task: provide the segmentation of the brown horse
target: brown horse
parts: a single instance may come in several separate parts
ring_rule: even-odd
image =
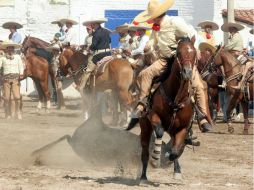
[[[164,81],[150,97],[150,105],[146,114],[138,120],[141,128],[141,137],[142,155],[141,157],[143,165],[141,178],[141,182],[146,182],[147,178],[146,174],[149,157],[149,144],[153,129],[156,136],[154,152],[152,154],[152,158],[155,162],[159,160],[161,150],[162,138],[164,131],[168,132],[171,137],[170,145],[169,160],[174,162],[174,171],[175,177],[181,175],[180,166],[178,160],[182,153],[185,147],[185,141],[190,130],[194,112],[191,100],[191,93],[190,95],[191,86],[190,82],[192,75],[192,70],[196,60],[196,51],[189,39],[183,39],[178,42],[177,55],[172,64],[171,74],[167,76],[166,80]]]
[[[120,104],[123,104],[122,108],[129,108],[133,100],[131,94],[129,90],[133,82],[133,70],[130,64],[127,60],[123,59],[114,59],[109,62],[106,66],[103,72],[99,74],[97,73],[93,80],[90,80],[90,88],[84,90],[85,86],[80,86],[82,83],[82,78],[84,74],[88,61],[88,56],[79,51],[72,50],[71,48],[66,48],[62,53],[59,58],[59,62],[60,68],[66,76],[68,73],[73,77],[75,84],[79,87],[79,91],[83,100],[83,107],[84,111],[88,112],[92,109],[91,100],[89,94],[91,95],[91,92],[102,92],[108,89],[112,89],[112,95],[114,100],[120,100]],[[113,121],[118,122],[117,105],[116,103],[112,109],[114,110],[113,115]],[[126,110],[123,111],[126,112]]]
[[[206,82],[208,90],[209,105],[210,111],[213,115],[213,119],[215,122],[217,117],[218,99],[218,71],[213,69],[212,68],[211,64],[214,57],[214,55],[211,50],[207,49],[207,50],[201,52],[201,57],[198,61],[198,63],[197,68],[203,80]]]
[[[242,67],[239,61],[235,58],[233,54],[225,50],[221,49],[220,49],[218,53],[216,55],[214,59],[214,64],[217,66],[223,66],[224,73],[227,86],[227,91],[229,94],[229,102],[228,107],[226,113],[227,113],[227,117],[228,131],[233,134],[234,130],[234,129],[232,125],[232,114],[233,110],[236,106],[240,102],[243,110],[244,120],[244,127],[243,134],[248,134],[249,125],[248,114],[248,107],[249,101],[253,101],[253,81],[251,82],[246,80],[246,84],[242,84],[247,86],[244,90],[240,89],[235,89],[234,87],[238,85],[239,79],[242,75]],[[245,95],[248,94],[247,96]]]
[[[54,89],[55,89],[55,76],[50,66],[49,65],[49,60],[41,56],[38,56],[30,51],[29,52],[30,48],[44,48],[49,46],[50,44],[39,39],[27,35],[23,42],[22,47],[22,52],[24,53],[26,60],[25,59],[26,65],[25,77],[31,77],[35,83],[37,91],[39,96],[38,111],[41,109],[43,100],[47,101],[46,102],[46,110],[49,111],[50,105],[50,92],[48,86],[48,75],[52,76],[51,77],[51,82]],[[49,51],[47,55],[50,55]]]

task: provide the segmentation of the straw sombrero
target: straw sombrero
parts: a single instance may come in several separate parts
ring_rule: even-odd
[[[147,30],[151,30],[151,26],[146,23],[140,23],[137,25],[131,25],[129,28],[129,30],[136,31],[142,29]]]
[[[79,23],[73,19],[69,18],[63,18],[65,19],[61,19],[58,21],[64,24],[69,23],[73,23],[71,24],[75,25]]]
[[[252,34],[254,34],[254,29],[251,29],[249,32]]]
[[[214,55],[215,51],[216,53],[216,48],[212,45],[206,42],[202,42],[201,44],[200,42],[199,49],[201,52],[207,50],[205,49],[210,49]]]
[[[108,21],[106,18],[91,18],[91,19],[84,21],[83,24],[85,26],[92,23],[96,23],[100,24],[104,23]]]
[[[239,31],[245,28],[244,27],[244,26],[240,24],[231,22],[227,23],[225,23],[221,26],[221,30],[225,32],[229,32],[229,28],[232,27],[233,27],[237,29]]]
[[[142,12],[138,15],[135,17],[134,21],[138,22],[139,23],[148,21],[158,17],[159,16],[166,12],[173,5],[174,1],[175,0],[166,0],[162,3],[159,2],[159,0],[150,0],[149,4],[148,5],[147,10]]]
[[[212,21],[207,20],[202,22],[201,22],[197,25],[203,29],[206,27],[204,26],[211,26],[212,30],[218,30],[219,28],[218,24],[216,24],[216,23]]]
[[[114,31],[116,33],[127,32],[129,29],[129,24],[127,23],[124,24],[116,27]]]
[[[5,22],[2,26],[3,28],[8,29],[15,27],[17,29],[19,29],[23,27],[22,24],[15,22]]]
[[[10,40],[8,41],[6,41],[2,42],[0,46],[1,46],[1,49],[6,49],[8,47],[14,47],[16,49],[23,47],[21,45],[14,42]]]

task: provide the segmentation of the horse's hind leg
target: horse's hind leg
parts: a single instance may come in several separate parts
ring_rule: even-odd
[[[232,123],[232,114],[233,110],[239,102],[241,100],[238,98],[239,96],[238,92],[236,95],[236,93],[234,94],[230,96],[229,95],[229,99],[226,112],[227,118],[228,131],[229,133],[233,133],[234,131],[234,129]]]
[[[142,156],[141,154],[142,166],[143,164],[142,170],[141,179],[140,177],[141,183],[142,183],[147,181],[147,177],[146,175],[149,158],[149,145],[152,132],[152,127],[148,119],[146,118],[140,118],[141,136]]]
[[[51,64],[49,67],[49,71],[50,79],[53,90],[53,99],[56,104],[57,102],[57,97],[58,99],[57,94],[56,88],[55,77],[54,72]]]
[[[241,104],[243,110],[244,120],[244,127],[243,134],[246,135],[248,134],[249,125],[248,114],[248,101],[243,100],[242,99]]]

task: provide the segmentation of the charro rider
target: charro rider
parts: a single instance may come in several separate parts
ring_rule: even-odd
[[[216,45],[215,36],[214,38],[213,31],[220,29],[219,28],[218,24],[214,23],[216,22],[211,21],[207,21],[209,20],[201,22],[197,25],[202,29],[204,30],[198,33],[201,37],[202,39],[199,40],[202,42],[206,42],[214,46]]]
[[[66,29],[67,29],[64,23],[60,22],[60,20],[55,20],[57,21],[52,21],[51,24],[56,24],[59,28],[59,30],[55,35],[56,40],[55,38],[56,41],[60,40],[58,41],[63,42],[66,36]]]
[[[130,32],[131,31],[135,31],[139,36],[139,40],[135,49],[127,49],[127,54],[135,60],[136,60],[135,62],[130,60],[129,61],[135,64],[131,64],[135,67],[136,66],[143,66],[143,62],[141,57],[140,59],[140,55],[143,55],[146,46],[149,41],[149,36],[146,35],[146,31],[149,30],[151,30],[151,27],[143,23],[141,23],[137,25],[133,25],[129,27]]]
[[[221,26],[221,30],[224,32],[228,32],[230,33],[229,37],[228,42],[229,43],[225,44],[224,49],[230,52],[240,61],[243,66],[242,73],[242,79],[239,83],[238,86],[234,86],[233,88],[240,89],[244,81],[248,70],[253,66],[253,62],[248,60],[243,54],[244,45],[242,37],[239,31],[245,29],[243,28],[245,27],[240,24],[232,22],[228,22],[230,23],[225,23]]]
[[[89,77],[92,72],[96,67],[97,62],[98,62],[105,57],[111,55],[110,46],[111,41],[110,34],[109,30],[105,29],[106,28],[101,27],[101,24],[106,22],[108,20],[104,18],[100,18],[102,19],[91,19],[84,22],[83,23],[84,26],[88,26],[92,28],[94,32],[92,34],[92,43],[90,47],[90,49],[91,53],[89,54],[87,68],[83,76],[82,80],[82,84],[80,85],[80,89],[85,86]]]
[[[75,25],[79,23],[74,20],[70,18],[65,18],[67,19],[61,19],[60,22],[66,25],[65,36],[64,40],[62,41],[62,45],[63,47],[70,46],[72,48],[77,48],[78,42],[78,38],[77,33],[73,27],[73,25]]]
[[[2,49],[6,50],[5,51],[5,56],[1,57],[0,60],[0,68],[3,68],[3,93],[5,109],[5,117],[8,119],[15,116],[16,113],[17,119],[22,119],[22,117],[20,107],[20,101],[21,97],[20,92],[20,83],[19,79],[23,77],[23,73],[24,69],[22,61],[20,55],[16,54],[15,53],[15,48],[20,48],[22,47],[18,44],[11,41],[6,41],[1,44]],[[12,113],[13,109],[12,111],[10,107],[11,96],[15,97],[14,98],[15,104],[15,113]]]
[[[150,0],[147,10],[139,14],[134,20],[139,23],[149,21],[154,23],[153,27],[153,31],[151,35],[150,44],[158,54],[159,59],[150,66],[141,72],[138,77],[138,83],[140,87],[140,91],[139,102],[136,108],[133,112],[133,117],[139,117],[144,110],[146,103],[146,98],[149,94],[151,87],[153,78],[160,75],[164,70],[167,64],[167,59],[171,58],[175,55],[175,51],[177,46],[177,39],[183,37],[187,37],[190,32],[188,26],[182,18],[176,17],[170,17],[166,15],[167,10],[173,5],[173,0],[167,0],[160,4],[158,0]],[[192,86],[194,89],[197,102],[199,108],[202,113],[206,115],[209,120],[210,124],[208,122],[205,118],[200,121],[201,127],[203,132],[210,130],[212,121],[208,116],[210,116],[205,96],[205,90],[203,85],[199,74],[196,67],[194,66],[192,76]]]
[[[19,23],[11,21],[12,22],[5,22],[2,26],[3,28],[8,29],[10,30],[9,39],[10,40],[18,44],[21,44],[22,40],[22,38],[21,34],[16,30],[22,28],[23,26]]]

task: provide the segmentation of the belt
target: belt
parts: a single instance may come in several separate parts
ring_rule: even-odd
[[[109,49],[102,49],[98,50],[95,50],[95,54],[97,54],[105,52],[109,52],[111,50]]]

